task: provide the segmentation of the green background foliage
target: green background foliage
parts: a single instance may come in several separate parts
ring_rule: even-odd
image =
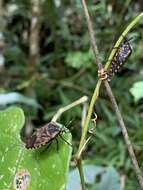
[[[39,52],[38,65],[30,61],[29,50],[30,44],[29,40],[30,32],[30,25],[32,18],[30,1],[22,1],[17,0],[13,1],[5,1],[3,4],[4,17],[2,17],[2,29],[4,40],[6,44],[0,52],[5,58],[4,66],[1,70],[0,79],[0,90],[1,94],[15,92],[33,99],[40,107],[27,106],[26,102],[9,102],[4,105],[0,103],[1,108],[7,107],[8,104],[21,104],[27,118],[35,127],[39,127],[51,119],[58,109],[70,103],[84,95],[91,97],[97,81],[97,68],[94,62],[87,27],[80,0],[74,0],[70,1],[64,0],[54,0],[42,1],[40,5],[39,30]],[[111,85],[112,88],[122,114],[142,171],[143,169],[143,154],[142,150],[143,144],[143,132],[142,128],[143,124],[143,103],[142,99],[143,95],[142,89],[143,77],[143,56],[142,52],[143,48],[143,20],[126,36],[133,39],[130,42],[133,50],[131,55],[121,72],[112,78]],[[96,132],[96,137],[93,136],[88,147],[84,153],[83,158],[87,163],[100,166],[113,166],[120,174],[121,179],[125,176],[125,190],[134,190],[139,188],[132,166],[121,132],[119,128],[110,102],[103,87],[100,92],[100,97],[95,107],[98,118]],[[100,53],[100,59],[104,65],[117,38],[133,18],[143,11],[143,5],[141,0],[134,1],[128,0],[120,0],[116,1],[112,0],[92,0],[87,1],[89,12],[93,21],[96,38]],[[66,124],[73,120],[71,128],[73,139],[74,153],[76,152],[79,142],[81,130],[80,126],[81,122],[81,107],[77,107],[67,112],[60,118],[60,123]]]

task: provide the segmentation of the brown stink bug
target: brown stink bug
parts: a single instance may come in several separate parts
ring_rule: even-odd
[[[56,140],[58,145],[57,137],[59,137],[64,140],[67,144],[71,145],[70,143],[66,141],[67,140],[62,137],[63,132],[66,132],[66,128],[65,127],[61,127],[61,124],[53,122],[49,122],[49,123],[40,128],[37,128],[32,134],[32,135],[24,139],[21,139],[24,141],[25,145],[26,148],[29,149],[35,149],[39,148],[44,145],[48,144],[49,145],[51,144],[53,140]]]

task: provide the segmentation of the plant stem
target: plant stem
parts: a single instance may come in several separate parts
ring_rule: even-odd
[[[53,117],[51,121],[56,122],[61,115],[65,112],[74,107],[80,104],[85,104],[83,103],[87,102],[88,98],[87,96],[84,96],[79,99],[64,107],[60,108],[57,112]]]
[[[134,170],[138,179],[140,186],[143,190],[143,178],[133,149],[128,135],[127,130],[124,123],[123,119],[116,102],[115,98],[113,94],[110,86],[108,82],[109,81],[104,81],[104,84],[107,92],[110,99],[118,121],[122,131],[125,142],[127,147],[133,164]],[[101,83],[99,80],[93,94],[88,112],[84,127],[80,142],[79,148],[77,154],[77,160],[80,160],[82,151],[81,150],[84,144],[86,137],[88,129],[88,126],[91,118],[93,107],[98,97],[100,87]],[[84,13],[87,21],[88,27],[91,43],[95,57],[96,61],[95,63],[97,64],[99,70],[103,68],[103,67],[99,59],[99,54],[96,42],[93,28],[92,23],[90,18],[85,0],[81,0],[84,9]],[[136,17],[128,26],[122,34],[115,45],[115,47],[118,47],[123,39],[123,35],[124,37],[135,25],[140,20],[143,15],[143,13],[142,13]],[[105,68],[106,70],[109,66],[114,55],[116,51],[117,50],[113,49],[105,66]]]
[[[39,22],[40,14],[40,1],[38,0],[31,0],[31,16],[32,14],[31,21],[30,31],[29,40],[29,63],[28,68],[29,66],[30,74],[34,71],[37,64],[38,65],[40,63],[39,46],[39,37],[40,21]]]
[[[81,150],[83,146],[86,139],[86,137],[88,130],[89,123],[91,119],[92,113],[93,108],[97,99],[99,95],[99,89],[101,84],[101,80],[100,82],[99,80],[94,91],[89,107],[87,115],[83,129],[83,130],[79,146],[77,154],[77,158],[79,158],[81,154]]]
[[[131,29],[138,23],[143,16],[143,12],[137,16],[126,28],[122,33],[117,41],[114,46],[110,54],[108,58],[108,61],[106,63],[104,68],[106,69],[104,70],[107,70],[116,52],[116,48],[114,48],[115,47],[119,47],[119,46],[122,41],[124,37],[125,36],[126,36]]]
[[[80,104],[83,104],[83,108],[82,121],[84,121],[85,120],[86,110],[88,97],[86,96],[85,96],[81,97],[81,98],[66,106],[59,109],[55,115],[53,116],[52,121],[55,122],[60,118],[61,114],[62,114],[66,111]],[[82,163],[81,159],[78,159],[75,157],[78,169],[80,175],[81,183],[82,190],[86,190],[85,189],[84,175],[83,172]],[[88,138],[83,147],[83,149],[90,139],[91,138]],[[82,152],[82,149],[81,150]]]
[[[121,128],[124,139],[127,146],[130,157],[132,161],[133,167],[139,182],[141,188],[143,189],[143,180],[142,173],[139,167],[139,165],[134,152],[131,142],[129,138],[129,136],[125,125],[121,114],[120,112],[114,96],[112,92],[111,88],[107,82],[106,80],[104,83],[110,99],[112,103],[114,111],[115,111],[119,124]]]
[[[82,190],[86,190],[85,185],[84,176],[82,164],[82,160],[79,158],[80,159],[76,159],[76,162],[78,169],[80,177]]]

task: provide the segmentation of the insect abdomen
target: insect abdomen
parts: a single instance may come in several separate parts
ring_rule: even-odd
[[[124,64],[127,60],[131,54],[132,53],[132,49],[130,45],[128,40],[126,39],[125,38],[124,42],[121,43],[114,56],[108,71],[107,72],[108,77],[108,81],[110,81],[112,76],[120,71]]]

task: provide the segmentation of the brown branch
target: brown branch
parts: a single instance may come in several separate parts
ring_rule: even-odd
[[[3,50],[4,50],[6,44],[5,43],[4,37],[3,33],[5,28],[5,23],[6,25],[4,18],[3,19],[4,13],[3,0],[0,0],[0,19],[1,23],[0,24],[1,24],[0,29],[0,73],[2,73],[4,67],[5,61],[5,59],[3,54]]]
[[[40,13],[40,1],[38,0],[31,0],[32,7],[31,8],[31,16],[32,14],[31,21],[30,31],[29,42],[29,65],[30,71],[34,71],[33,70],[38,63],[39,65],[39,31],[40,25],[39,27],[40,23],[39,21]]]
[[[81,0],[84,8],[84,13],[88,24],[88,28],[90,36],[91,46],[92,44],[92,49],[94,53],[96,62],[94,63],[97,64],[98,68],[100,69],[104,68],[103,67],[99,59],[99,52],[97,47],[95,38],[94,36],[93,25],[90,18],[86,4],[86,2],[82,0]]]
[[[119,124],[119,125],[121,128],[124,139],[128,149],[129,154],[133,164],[134,170],[139,181],[139,183],[142,189],[143,189],[143,180],[142,173],[139,167],[138,162],[135,155],[131,142],[129,138],[129,136],[125,125],[121,114],[120,112],[114,96],[112,92],[111,88],[108,83],[109,82],[105,81],[104,84],[106,88],[108,94],[113,106],[113,108],[116,114]]]
[[[119,123],[120,128],[121,128],[124,139],[125,142],[128,149],[129,154],[133,164],[133,168],[136,175],[138,179],[141,189],[143,189],[143,180],[142,173],[139,167],[138,162],[135,155],[133,148],[131,144],[127,130],[125,125],[121,114],[119,110],[118,106],[116,102],[116,100],[113,94],[110,86],[108,82],[108,81],[105,80],[104,83],[105,87],[112,104],[114,110],[118,121]],[[90,38],[94,54],[95,54],[96,62],[97,65],[99,70],[103,68],[103,67],[100,61],[99,57],[99,53],[98,48],[97,46],[95,37],[93,28],[91,19],[88,12],[87,6],[85,0],[81,0],[84,9],[84,13],[87,21]]]

